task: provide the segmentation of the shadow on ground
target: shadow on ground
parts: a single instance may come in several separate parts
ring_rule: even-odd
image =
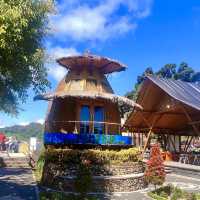
[[[6,200],[7,199],[11,200],[10,199],[31,200],[35,200],[37,199],[36,192],[36,187],[35,182],[33,178],[31,169],[10,168],[0,168],[0,199]]]

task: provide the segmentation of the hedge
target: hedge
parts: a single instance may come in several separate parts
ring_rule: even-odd
[[[128,148],[130,149],[118,150],[120,151],[114,150],[109,150],[89,149],[85,150],[73,149],[56,149],[46,150],[43,155],[41,155],[45,160],[47,163],[50,162],[57,162],[62,161],[62,162],[67,164],[68,163],[75,164],[80,163],[81,160],[89,160],[91,163],[96,164],[104,164],[117,163],[132,162],[136,162],[141,161],[141,154],[138,148]]]

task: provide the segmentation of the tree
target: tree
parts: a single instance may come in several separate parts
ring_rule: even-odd
[[[147,166],[145,172],[145,178],[147,182],[153,184],[155,187],[155,189],[157,185],[162,185],[164,183],[166,174],[161,153],[159,144],[155,144],[151,146],[150,158],[147,162]]]
[[[157,75],[164,78],[174,78],[174,77],[176,73],[176,65],[174,64],[165,64],[167,65],[163,65],[165,66],[161,68],[156,74]]]
[[[127,93],[126,94],[125,96],[130,99],[134,99],[132,100],[136,101],[138,93],[139,90],[142,83],[147,75],[153,75],[154,73],[152,68],[151,67],[147,67],[143,73],[143,74],[138,76],[137,79],[137,83],[135,85],[133,90]]]
[[[27,91],[31,86],[35,92],[35,93],[42,92],[50,85],[46,77],[47,73],[44,64],[44,56],[43,39],[47,33],[48,15],[52,10],[53,6],[51,0],[0,0],[0,111],[10,114],[17,114],[19,111],[19,104],[25,102],[28,95]]]
[[[144,81],[146,76],[149,75],[155,75],[163,78],[167,78],[176,80],[180,80],[188,82],[192,82],[196,83],[199,82],[200,84],[200,72],[196,72],[190,67],[189,67],[187,63],[183,62],[178,66],[178,68],[176,64],[168,64],[164,65],[161,69],[156,72],[155,73],[151,67],[147,67],[143,73],[137,77],[137,81],[135,85],[134,84],[134,89],[131,91],[126,93],[125,96],[128,98],[135,100],[137,99],[138,93],[143,81]]]
[[[195,74],[194,70],[190,67],[189,67],[187,63],[183,62],[184,63],[181,63],[177,71],[176,77],[174,78],[179,79],[183,81],[192,82],[193,77]]]

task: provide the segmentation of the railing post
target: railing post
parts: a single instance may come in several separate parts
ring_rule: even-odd
[[[108,125],[109,124],[105,123],[105,134],[108,134]]]
[[[92,121],[91,125],[92,123],[92,132],[94,135],[94,123],[96,122]]]
[[[75,120],[75,126],[74,133],[77,134],[78,134],[77,125]]]

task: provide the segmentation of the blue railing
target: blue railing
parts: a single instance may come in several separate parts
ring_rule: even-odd
[[[49,145],[59,145],[78,144],[84,144],[103,145],[131,145],[132,143],[132,137],[128,136],[117,135],[93,134],[82,134],[66,133],[68,134],[60,133],[44,133],[44,144]]]

